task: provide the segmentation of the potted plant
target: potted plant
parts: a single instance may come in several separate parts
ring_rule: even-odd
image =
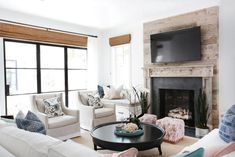
[[[198,137],[200,138],[204,136],[209,132],[209,128],[207,124],[210,114],[209,112],[208,114],[208,111],[209,105],[208,105],[205,91],[200,89],[198,97],[198,103],[195,107],[195,117],[196,133],[196,137]]]
[[[133,101],[136,102],[136,98],[137,98],[137,102],[140,103],[141,109],[141,113],[137,115],[135,111],[133,115],[131,113],[129,117],[129,119],[128,117],[129,122],[137,124],[138,127],[141,128],[140,123],[140,122],[139,118],[143,116],[148,110],[150,106],[148,103],[148,93],[150,93],[146,90],[138,90],[134,87],[132,87],[134,95],[135,100]],[[132,93],[127,92],[127,97],[131,104],[132,101],[131,94]]]
[[[133,87],[133,89],[136,95],[141,106],[141,113],[138,117],[140,118],[141,117],[146,113],[147,113],[150,106],[148,103],[148,93],[150,93],[146,90],[140,90],[139,93],[136,89],[136,88]]]

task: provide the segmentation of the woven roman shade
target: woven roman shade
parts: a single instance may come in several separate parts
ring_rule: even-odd
[[[57,43],[57,44],[72,45],[82,47],[87,47],[87,38],[88,37],[71,34],[53,31],[42,29],[30,27],[28,27],[20,25],[5,23],[0,22],[0,37],[4,37],[18,39],[29,40],[42,42]]]
[[[110,46],[114,46],[119,45],[126,44],[130,43],[131,39],[131,34],[128,34],[124,35],[118,36],[110,38],[109,37],[109,42]]]

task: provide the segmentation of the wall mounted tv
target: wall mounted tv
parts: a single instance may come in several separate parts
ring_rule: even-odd
[[[171,62],[190,61],[201,60],[201,32],[200,27],[194,27],[192,28],[186,29],[169,32],[156,34],[151,35],[151,62],[154,63],[166,63]]]

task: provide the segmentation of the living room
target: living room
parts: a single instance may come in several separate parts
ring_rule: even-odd
[[[2,116],[19,116],[19,111],[26,115],[29,110],[35,113],[40,110],[37,102],[49,98],[45,95],[62,93],[61,97],[63,113],[77,117],[77,122],[72,125],[58,129],[46,127],[50,123],[48,119],[44,121],[45,117],[36,114],[45,126],[47,134],[55,138],[55,144],[58,137],[66,142],[67,146],[58,146],[57,150],[64,147],[76,148],[75,143],[81,144],[81,148],[97,155],[106,154],[113,156],[128,153],[129,146],[124,148],[125,142],[116,149],[100,150],[93,152],[93,144],[100,147],[103,143],[96,141],[94,128],[107,122],[126,120],[130,114],[136,112],[136,101],[142,101],[136,97],[137,93],[144,89],[148,94],[147,104],[150,105],[142,119],[146,118],[159,127],[165,122],[171,126],[183,126],[183,135],[177,135],[180,129],[170,133],[162,126],[165,139],[157,144],[159,152],[148,143],[149,147],[131,145],[138,149],[138,156],[158,156],[162,151],[162,156],[170,156],[181,153],[185,150],[193,152],[194,148],[203,147],[204,156],[208,156],[208,149],[203,146],[208,139],[216,145],[214,149],[228,145],[233,148],[229,155],[233,156],[235,151],[234,140],[223,142],[218,133],[224,118],[233,106],[235,99],[233,90],[235,75],[233,68],[235,55],[232,51],[235,47],[233,41],[235,22],[233,17],[234,13],[234,4],[233,0],[165,1],[161,0],[139,1],[110,1],[104,0],[97,2],[93,0],[85,1],[57,1],[38,0],[33,2],[25,0],[21,2],[10,0],[6,2],[0,0],[0,80],[0,112]],[[97,90],[98,84],[102,92],[109,97],[112,90],[116,93],[121,89],[130,98],[120,102],[114,93],[113,100],[101,100],[102,104],[107,113],[101,112],[95,119],[95,109],[80,105],[84,103],[82,96],[96,93],[89,93]],[[183,39],[183,45],[196,53],[192,54],[185,54],[176,56],[176,49],[167,57],[162,53],[167,45],[166,38],[182,33],[187,36],[191,33],[191,40]],[[204,108],[207,112],[204,117],[209,131],[205,137],[196,138],[197,116],[199,112],[197,107],[184,109],[184,103],[198,104],[199,98],[205,100],[209,108]],[[167,122],[160,121],[171,114],[172,119]],[[177,104],[178,108],[171,104],[184,97],[184,100]],[[182,46],[171,47],[182,51]],[[165,140],[169,133],[169,140],[174,137],[173,141]],[[7,150],[17,157],[12,149]],[[156,40],[160,40],[160,44],[155,44]],[[145,137],[146,132],[138,137]],[[234,121],[234,113],[232,113],[233,125]],[[132,149],[132,153],[136,154],[136,150]],[[113,107],[106,105],[114,103]],[[162,100],[163,96],[169,99]],[[77,132],[68,132],[73,129]],[[71,138],[74,143],[69,143]],[[200,89],[204,89],[200,95]],[[178,96],[171,98],[173,94]],[[8,140],[6,137],[0,140]],[[214,141],[219,139],[221,143]],[[154,50],[153,44],[157,45]],[[93,132],[92,136],[88,133]],[[216,133],[218,137],[214,137]]]

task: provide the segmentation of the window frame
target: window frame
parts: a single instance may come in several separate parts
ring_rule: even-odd
[[[88,64],[88,52],[87,48],[73,46],[63,45],[58,45],[49,43],[45,43],[30,41],[25,41],[16,39],[12,39],[4,38],[3,41],[3,45],[4,65],[4,76],[5,82],[4,80],[5,86],[5,113],[8,114],[7,107],[7,96],[11,96],[30,95],[34,94],[53,93],[64,92],[65,94],[65,104],[68,108],[68,97],[69,91],[74,91],[85,90],[88,88],[83,89],[79,89],[69,90],[68,87],[68,71],[71,70],[84,70],[88,71],[88,66],[86,65],[86,68],[82,69],[69,69],[68,66],[68,50],[69,48],[74,49],[81,49],[86,51],[86,58],[87,62],[86,64]],[[7,68],[6,65],[7,60],[6,59],[6,42],[12,42],[30,44],[34,44],[36,47],[36,68]],[[7,88],[7,70],[9,69],[31,69],[36,70],[37,77],[36,82],[37,92],[32,93],[28,93],[10,94],[10,92]],[[64,67],[62,68],[41,68],[41,55],[40,46],[51,46],[60,47],[64,49],[64,58],[63,63],[64,61]],[[56,91],[52,91],[42,92],[41,87],[42,87],[41,80],[42,79],[41,72],[43,70],[47,70],[45,69],[54,70],[63,70],[64,72],[64,90]]]

